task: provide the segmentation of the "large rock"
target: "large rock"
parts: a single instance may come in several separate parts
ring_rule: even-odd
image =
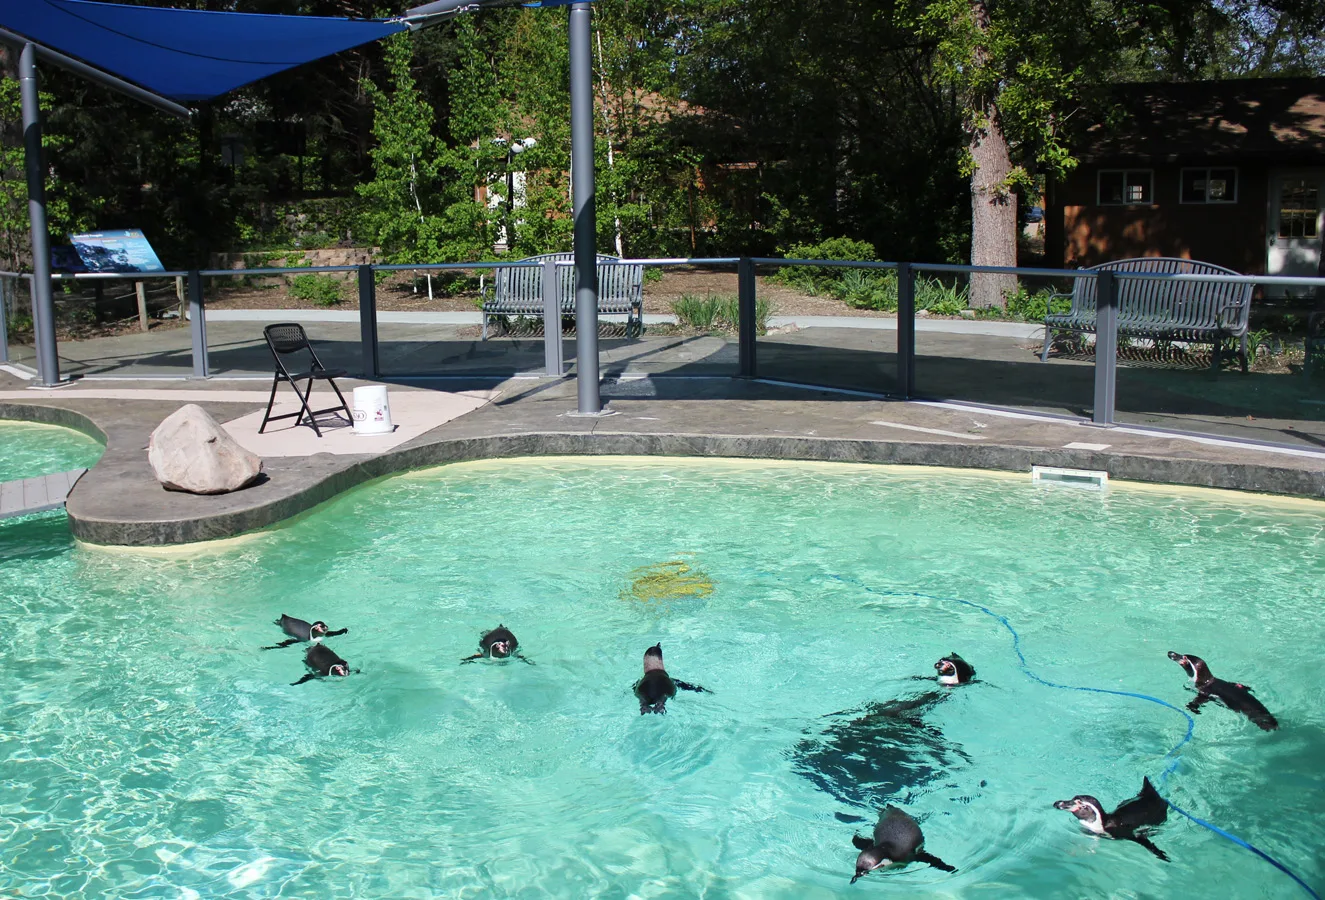
[[[200,494],[220,494],[240,489],[254,482],[262,472],[262,461],[258,456],[242,447],[200,406],[190,403],[169,416],[153,432],[148,443],[148,458],[155,475],[165,489]]]

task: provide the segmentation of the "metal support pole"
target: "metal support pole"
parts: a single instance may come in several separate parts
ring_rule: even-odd
[[[49,238],[45,202],[40,115],[35,46],[29,43],[24,45],[20,55],[19,74],[25,150],[25,160],[33,267],[34,335],[39,386],[54,386],[60,383],[52,289]]]
[[[380,376],[379,363],[377,322],[376,313],[375,273],[372,265],[366,264],[358,266],[358,289],[361,332],[361,358],[364,378],[374,380]]]
[[[545,355],[546,374],[550,377],[564,377],[564,367],[559,279],[556,263],[549,258],[541,264],[541,286],[543,306]]]
[[[898,264],[897,276],[898,292],[897,365],[897,394],[904,399],[910,399],[916,392],[915,371],[915,324],[914,275],[911,263],[903,262]]]
[[[578,415],[598,415],[601,411],[599,380],[595,191],[591,30],[591,3],[574,2],[569,12],[569,35],[574,243],[576,316]]]
[[[1117,344],[1117,297],[1115,272],[1101,270],[1096,277],[1097,300],[1096,305],[1096,331],[1094,405],[1092,419],[1094,424],[1102,426],[1113,425],[1116,396]]]
[[[188,284],[189,310],[193,368],[193,378],[209,378],[209,366],[203,294],[203,283],[199,270],[194,269],[189,272],[187,280]]]
[[[15,280],[4,276],[0,281],[0,363],[9,363],[7,328],[8,311],[12,308],[16,300]]]
[[[756,307],[757,293],[755,265],[750,257],[740,257],[737,268],[738,284],[738,344],[739,376],[752,378],[757,377],[757,357],[756,346],[757,338]]]

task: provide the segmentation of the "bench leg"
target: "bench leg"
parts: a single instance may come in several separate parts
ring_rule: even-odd
[[[1249,362],[1247,354],[1248,341],[1245,333],[1241,338],[1240,343],[1240,349],[1239,354],[1242,374],[1248,374],[1249,368]]]
[[[1211,369],[1213,373],[1217,374],[1220,368],[1222,349],[1222,338],[1218,338],[1214,341],[1212,356],[1212,365]]]
[[[486,341],[488,337],[488,330],[489,318],[487,313],[482,313],[482,326],[481,341]]]
[[[1043,347],[1040,356],[1042,362],[1046,362],[1048,354],[1050,350],[1054,330],[1047,325],[1045,328],[1045,337]]]

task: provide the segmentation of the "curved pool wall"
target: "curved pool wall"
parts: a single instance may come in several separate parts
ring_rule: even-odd
[[[1208,896],[1305,897],[1284,874],[1175,814],[1152,837],[1173,861],[1161,863],[1136,844],[1090,838],[1052,801],[1090,792],[1111,807],[1133,795],[1148,774],[1176,804],[1257,844],[1317,886],[1325,877],[1317,799],[1325,789],[1325,710],[1300,658],[1325,642],[1325,530],[1317,503],[1120,486],[1103,493],[1031,486],[1027,478],[966,472],[762,461],[541,459],[458,464],[365,484],[278,529],[212,545],[145,551],[78,546],[55,513],[0,528],[0,593],[15,599],[0,612],[0,696],[10,724],[0,759],[0,882],[26,896],[458,896],[819,898],[873,890],[923,897]],[[999,617],[1015,628],[1029,667],[1045,682],[1148,694],[1180,707],[1191,697],[1166,650],[1203,654],[1217,675],[1251,684],[1282,725],[1269,734],[1213,703],[1203,708],[1168,780],[1159,781],[1188,726],[1180,712],[1122,695],[1063,691],[1029,678]],[[850,887],[853,833],[867,831],[872,808],[891,801],[920,819],[929,850],[959,869],[953,875],[915,866]],[[299,649],[257,650],[282,636],[270,621],[283,611],[351,630],[327,642],[363,671],[349,678],[290,686],[302,671]],[[909,722],[862,732],[873,704],[924,694],[934,660],[956,650],[977,667],[977,682],[948,693]],[[713,692],[677,695],[665,716],[640,716],[630,689],[644,648],[658,641],[672,672]],[[514,629],[534,664],[457,664],[498,621]]]
[[[0,483],[94,466],[105,450],[105,435],[81,415],[62,415],[48,408],[19,408],[28,414],[23,417],[0,415]]]

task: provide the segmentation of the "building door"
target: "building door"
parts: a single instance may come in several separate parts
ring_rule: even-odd
[[[1268,229],[1267,275],[1316,276],[1320,273],[1323,222],[1322,203],[1325,199],[1325,171],[1276,173],[1271,176]],[[1291,289],[1278,288],[1266,291],[1270,295],[1303,294],[1307,288]]]

